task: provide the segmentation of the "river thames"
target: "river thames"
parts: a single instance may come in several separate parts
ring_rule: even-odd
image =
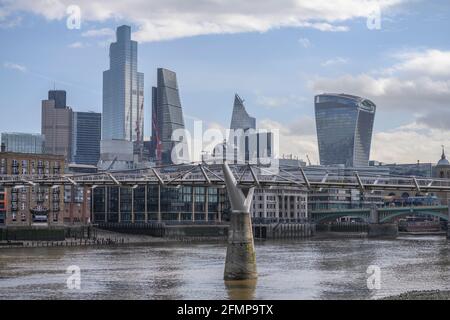
[[[256,283],[226,283],[222,280],[226,247],[226,243],[128,245],[104,247],[69,247],[0,249],[0,299],[240,299],[375,299],[414,290],[450,290],[450,243],[443,237],[436,236],[422,237],[407,237],[391,240],[353,239],[313,239],[293,241],[276,241],[256,242],[256,249],[259,277]],[[381,269],[380,289],[369,290],[367,286],[367,269],[372,264]],[[68,289],[66,281],[69,276],[65,271],[72,265],[80,266],[80,289]]]

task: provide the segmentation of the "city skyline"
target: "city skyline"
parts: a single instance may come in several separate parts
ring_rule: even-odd
[[[301,300],[450,300],[450,116],[450,0],[132,0],[0,0],[0,289],[0,300],[123,301],[139,300],[168,318],[270,317],[284,319],[300,310]]]
[[[380,30],[369,30],[366,25],[366,13],[356,10],[355,14],[345,15],[340,22],[325,8],[323,21],[329,24],[328,29],[309,25],[276,28],[272,23],[266,30],[238,30],[229,34],[218,32],[207,32],[203,35],[183,35],[169,39],[149,39],[143,36],[142,27],[133,20],[133,13],[126,14],[122,21],[115,19],[100,20],[95,17],[86,18],[79,30],[68,30],[63,12],[53,17],[41,11],[19,13],[12,8],[7,18],[21,17],[21,23],[0,29],[6,50],[1,53],[0,81],[5,87],[1,103],[10,106],[13,96],[18,112],[30,113],[30,118],[16,124],[7,113],[1,121],[2,131],[39,131],[31,115],[36,114],[36,92],[41,95],[54,85],[69,92],[69,105],[83,106],[80,111],[101,111],[101,71],[107,69],[107,49],[116,27],[122,23],[131,24],[134,31],[132,37],[139,41],[140,51],[139,69],[152,77],[146,83],[154,83],[154,68],[162,66],[177,72],[183,92],[183,102],[186,120],[202,119],[210,126],[228,127],[230,117],[229,106],[232,94],[237,91],[245,99],[248,112],[259,119],[258,127],[281,128],[280,135],[284,137],[280,153],[293,153],[304,159],[307,153],[314,163],[318,162],[313,110],[314,93],[341,92],[368,97],[379,107],[375,124],[371,159],[386,162],[436,162],[440,154],[440,144],[448,145],[448,112],[444,111],[448,100],[448,73],[449,49],[441,35],[431,31],[448,27],[448,21],[442,18],[450,8],[441,0],[428,7],[421,1],[414,3],[405,1],[397,4],[389,4],[382,8],[382,24]],[[32,63],[44,54],[39,47],[32,59],[29,54],[13,52],[14,46],[6,44],[19,41],[24,49],[32,45],[34,32],[45,32],[56,36],[43,39],[42,48],[52,48],[40,66]],[[145,100],[145,136],[150,137],[150,99]],[[29,88],[27,96],[19,96],[14,92],[23,87]],[[224,54],[219,51],[231,46],[242,49]],[[352,44],[367,38],[364,48],[356,48]],[[90,76],[80,73],[81,66],[88,68]],[[148,98],[151,89],[148,84],[144,89]],[[417,141],[414,149],[407,144],[411,141]],[[81,2],[82,11],[91,9]],[[284,50],[268,50],[274,46]],[[218,106],[212,109],[211,100]]]

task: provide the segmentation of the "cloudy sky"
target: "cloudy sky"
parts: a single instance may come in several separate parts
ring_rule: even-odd
[[[313,98],[315,94],[325,92],[343,92],[370,98],[377,104],[371,159],[387,162],[436,162],[440,156],[440,145],[446,145],[450,151],[450,25],[450,3],[446,0],[369,0],[269,0],[265,1],[215,0],[137,0],[123,1],[101,0],[0,0],[0,131],[40,132],[40,102],[54,86],[67,91],[69,105],[78,111],[102,111],[102,71],[109,69],[108,46],[114,39],[115,28],[122,24],[131,24],[134,39],[139,41],[139,70],[145,74],[146,136],[150,136],[150,88],[156,82],[156,67],[165,67],[177,72],[187,126],[196,119],[204,120],[204,127],[229,127],[234,93],[238,93],[244,100],[248,112],[256,117],[259,128],[279,128],[281,135],[281,153],[292,153],[304,159],[307,153],[313,162],[318,161],[314,119]],[[68,28],[73,25],[71,5],[78,5],[81,13],[81,28]]]

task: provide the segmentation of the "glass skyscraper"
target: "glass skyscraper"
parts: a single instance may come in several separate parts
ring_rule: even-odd
[[[161,68],[157,68],[157,87],[152,87],[152,146],[156,160],[161,163],[166,164],[172,163],[171,154],[173,148],[178,141],[172,140],[172,135],[175,130],[185,128],[183,115],[178,87],[176,73],[167,69]]]
[[[350,167],[357,167],[368,166],[373,128],[376,106],[373,102],[367,99],[351,95],[343,94],[322,94],[315,97],[315,112],[320,161],[320,165],[336,165],[341,164]]]
[[[250,116],[245,109],[243,101],[236,93],[235,96],[231,122],[230,129],[234,130],[241,129],[245,131],[249,129],[256,129],[256,119]]]
[[[131,27],[124,25],[117,28],[116,35],[118,41],[111,43],[109,52],[110,62],[110,69],[103,72],[103,107],[102,140],[110,140],[114,139],[143,142],[144,107],[143,109],[144,97],[144,74],[137,71],[137,42],[131,40]]]
[[[78,164],[97,165],[100,155],[101,124],[101,114],[93,112],[73,112],[72,137],[72,162]]]

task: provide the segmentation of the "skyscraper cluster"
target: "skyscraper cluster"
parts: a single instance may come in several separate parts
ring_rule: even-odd
[[[138,47],[136,41],[131,40],[131,28],[127,26],[119,26],[116,33],[117,39],[110,47],[110,69],[103,73],[103,110],[102,133],[102,154],[101,158],[105,164],[103,168],[124,167],[129,167],[142,160],[144,152],[144,146],[149,146],[148,154],[155,162],[165,164],[171,163],[171,150],[176,142],[172,138],[172,133],[178,129],[184,129],[184,122],[176,75],[173,71],[161,68],[157,68],[157,86],[152,88],[152,114],[151,118],[152,134],[151,144],[144,144],[144,74],[137,71],[138,60]]]
[[[103,101],[102,114],[91,112],[75,112],[67,104],[66,92],[62,90],[49,90],[47,99],[42,101],[41,135],[36,135],[13,133],[4,133],[2,140],[6,150],[36,153],[44,153],[64,156],[67,162],[98,166],[103,169],[118,169],[135,167],[137,163],[151,161],[157,164],[172,164],[174,146],[180,143],[187,144],[183,137],[173,134],[185,128],[183,114],[176,72],[163,68],[157,68],[157,84],[152,87],[151,108],[151,117],[145,120],[144,105],[144,74],[138,71],[138,43],[131,39],[131,26],[123,25],[116,29],[116,41],[110,44],[109,53],[109,69],[103,72]],[[368,166],[376,105],[368,99],[346,94],[327,94],[315,96],[315,113],[320,161],[320,165],[343,165],[349,167]],[[256,133],[256,119],[247,113],[242,98],[235,94],[230,129],[236,131],[242,131],[243,139],[240,143],[243,149],[236,156],[237,136],[227,137],[228,142],[222,145],[221,153],[232,150],[236,162],[246,162],[264,157],[274,157],[272,133]],[[151,141],[144,141],[144,126],[146,120],[151,126]],[[189,159],[188,153],[182,157]]]
[[[64,156],[67,162],[88,165],[96,165],[99,159],[100,149],[100,140],[101,114],[93,112],[74,112],[71,107],[67,106],[66,99],[66,92],[62,90],[50,90],[48,94],[48,99],[42,101],[41,125],[41,132],[44,138],[43,151],[47,154],[60,155]]]

